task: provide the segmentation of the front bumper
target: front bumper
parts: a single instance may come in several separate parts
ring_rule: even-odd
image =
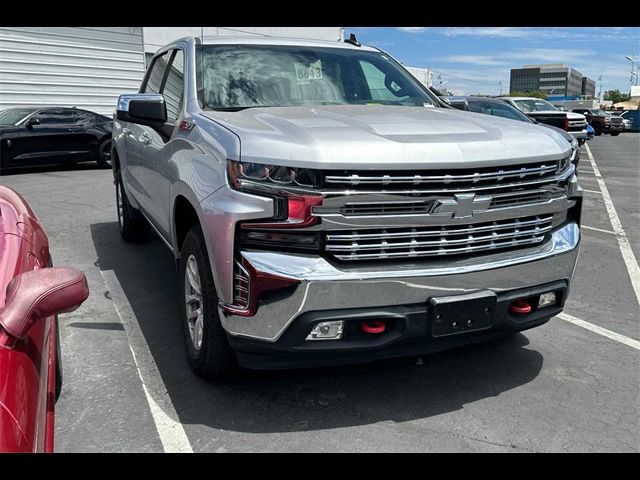
[[[492,254],[470,259],[447,259],[441,263],[432,262],[426,267],[422,264],[383,267],[349,267],[337,266],[322,257],[298,254],[290,254],[251,250],[242,251],[241,255],[258,271],[297,280],[298,285],[269,293],[260,299],[256,314],[250,317],[240,316],[219,309],[222,324],[232,340],[246,339],[266,344],[279,342],[286,332],[311,313],[366,308],[389,312],[412,305],[425,305],[431,297],[459,295],[480,291],[491,291],[499,295],[509,292],[561,281],[569,286],[577,261],[579,242],[579,229],[576,223],[570,222],[556,229],[547,242],[530,248]]]
[[[422,301],[418,303],[379,308],[367,307],[306,312],[298,317],[277,342],[266,342],[247,339],[243,337],[229,337],[230,344],[235,351],[240,365],[246,368],[261,369],[295,368],[342,365],[388,358],[427,354],[472,343],[477,343],[538,326],[546,322],[553,316],[561,312],[568,292],[568,285],[566,280],[527,288],[521,288],[497,294],[493,325],[487,329],[444,335],[433,335],[435,321],[429,302]],[[509,312],[509,303],[519,298],[535,296],[550,291],[555,292],[559,301],[556,305],[541,308],[524,316]],[[345,323],[343,339],[328,341],[304,341],[309,332],[317,322],[339,320]],[[387,328],[382,334],[374,335],[363,333],[360,327],[362,321],[383,320]],[[457,309],[456,316],[448,321],[465,321]]]

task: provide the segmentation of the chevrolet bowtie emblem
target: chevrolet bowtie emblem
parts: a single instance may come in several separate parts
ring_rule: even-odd
[[[492,196],[478,196],[474,193],[466,193],[464,194],[454,194],[454,199],[440,199],[432,212],[436,215],[451,215],[452,218],[465,218],[472,217],[475,213],[487,211],[492,200]]]

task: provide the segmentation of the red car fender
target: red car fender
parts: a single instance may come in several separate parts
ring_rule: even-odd
[[[21,451],[53,451],[53,419],[55,403],[55,320],[53,317],[35,325],[25,340],[20,342],[11,350],[0,346],[0,451],[6,452]],[[42,267],[51,267],[51,260],[47,237],[27,202],[17,193],[8,188],[0,186],[0,302],[4,306],[7,285],[16,275]]]

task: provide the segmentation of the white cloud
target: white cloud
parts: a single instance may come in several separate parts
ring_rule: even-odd
[[[443,33],[448,36],[472,36],[491,37],[514,38],[521,38],[530,37],[534,32],[527,28],[505,27],[455,27],[451,28],[446,28]]]
[[[459,63],[483,66],[496,66],[509,65],[515,67],[520,66],[525,63],[539,62],[554,63],[566,63],[570,65],[592,55],[591,50],[553,48],[526,48],[522,49],[482,55],[452,55],[439,58],[439,60],[450,63]]]
[[[409,33],[420,33],[428,29],[426,28],[428,27],[398,27],[398,30]]]

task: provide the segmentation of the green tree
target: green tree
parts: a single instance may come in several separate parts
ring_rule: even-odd
[[[614,104],[619,102],[630,101],[630,94],[621,93],[617,88],[613,90],[607,90],[604,94],[603,99],[608,101],[612,101]]]
[[[528,91],[522,92],[520,91],[516,91],[509,93],[509,96],[514,97],[532,97],[536,98],[547,99],[548,95],[544,92],[540,90],[535,90],[537,91]]]

